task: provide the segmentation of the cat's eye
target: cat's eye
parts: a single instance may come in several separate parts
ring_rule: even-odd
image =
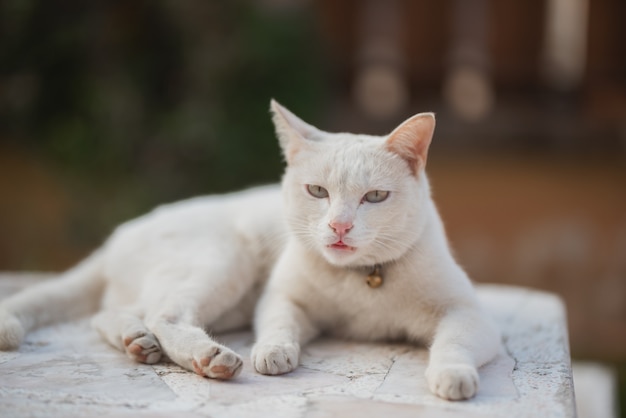
[[[364,201],[371,203],[379,203],[385,200],[386,200],[389,195],[388,191],[377,190],[373,190],[365,194],[363,198]]]
[[[320,186],[316,185],[307,185],[307,190],[309,194],[316,198],[320,199],[329,197],[329,195],[328,191],[324,188]]]

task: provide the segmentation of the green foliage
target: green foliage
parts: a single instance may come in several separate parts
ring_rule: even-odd
[[[43,2],[0,0],[0,137],[26,146],[58,167],[75,187],[78,208],[75,222],[81,234],[99,236],[117,222],[137,214],[158,203],[197,194],[236,189],[252,184],[277,181],[283,169],[268,111],[270,97],[275,97],[311,120],[323,96],[324,81],[309,10],[283,12],[268,10],[255,1],[107,1],[59,0]]]

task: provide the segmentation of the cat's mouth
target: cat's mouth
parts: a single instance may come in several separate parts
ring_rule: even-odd
[[[341,240],[333,244],[329,245],[328,246],[328,247],[335,250],[352,252],[356,250],[356,248],[348,245],[343,242]]]

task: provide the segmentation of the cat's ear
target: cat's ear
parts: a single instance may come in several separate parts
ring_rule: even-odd
[[[425,167],[428,153],[428,149],[432,139],[435,127],[435,117],[434,113],[421,113],[411,117],[402,123],[391,133],[386,141],[386,145],[387,149],[399,155],[408,162],[414,174],[417,175],[418,171]]]
[[[274,125],[279,141],[281,147],[288,164],[290,164],[296,154],[303,149],[307,147],[307,141],[317,134],[319,130],[313,126],[303,121],[272,98],[270,104],[270,108]]]

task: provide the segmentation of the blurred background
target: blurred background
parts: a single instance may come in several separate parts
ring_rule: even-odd
[[[163,203],[195,195],[227,191],[280,179],[282,163],[267,110],[272,96],[309,122],[327,130],[384,134],[413,113],[435,110],[439,122],[429,160],[430,179],[456,255],[475,281],[517,284],[557,292],[567,303],[573,356],[615,364],[623,385],[626,363],[626,3],[621,0],[299,0],[159,1],[0,0],[0,270],[60,270],[68,267],[101,243],[115,225]]]

